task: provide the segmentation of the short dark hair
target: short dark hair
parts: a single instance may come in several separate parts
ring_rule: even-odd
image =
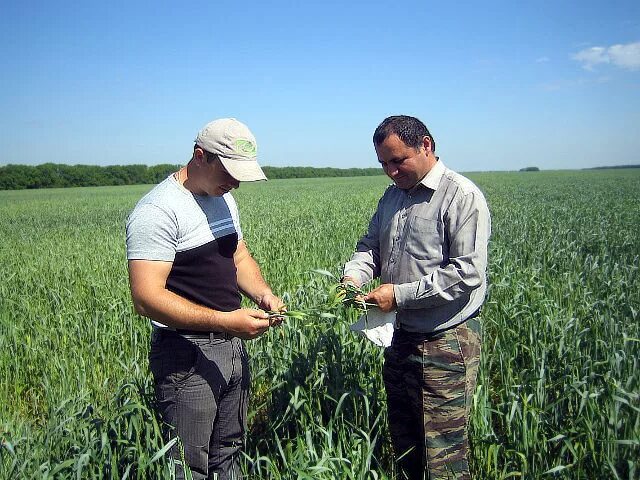
[[[199,149],[203,151],[205,155],[205,159],[207,163],[212,163],[217,157],[218,159],[218,155],[213,153],[206,150],[202,147],[197,144],[194,145],[194,151],[196,150],[195,149]]]
[[[206,158],[207,163],[211,163],[220,157],[218,155],[211,152],[205,150]]]
[[[403,143],[410,147],[419,148],[422,144],[423,139],[426,135],[431,139],[432,151],[435,152],[435,141],[428,129],[420,120],[414,117],[403,115],[386,117],[375,130],[373,137],[373,141],[376,146],[382,144],[389,136],[394,134],[398,136]]]

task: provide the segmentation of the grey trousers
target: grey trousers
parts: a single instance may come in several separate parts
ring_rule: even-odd
[[[166,432],[167,439],[179,436],[180,441],[172,450],[172,455],[178,462],[175,478],[182,479],[186,476],[180,462],[188,464],[194,479],[240,479],[239,456],[245,435],[250,376],[247,353],[241,340],[235,337],[227,338],[221,334],[199,335],[181,335],[174,332],[155,329],[153,333],[149,358],[151,370],[154,378],[157,408],[165,424],[169,427]]]

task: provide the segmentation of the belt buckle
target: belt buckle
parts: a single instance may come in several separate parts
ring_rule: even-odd
[[[229,340],[233,337],[227,332],[210,332],[209,334],[209,338],[212,342],[215,339],[220,339]]]

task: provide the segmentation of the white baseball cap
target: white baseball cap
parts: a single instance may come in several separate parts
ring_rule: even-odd
[[[257,161],[257,144],[255,138],[247,126],[234,118],[225,118],[212,121],[203,127],[198,134],[195,140],[196,145],[208,152],[218,155],[221,162],[230,175],[239,181],[258,181],[267,179]]]

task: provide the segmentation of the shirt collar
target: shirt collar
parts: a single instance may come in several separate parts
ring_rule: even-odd
[[[445,172],[446,168],[444,164],[441,160],[437,160],[433,167],[429,171],[418,183],[418,184],[410,190],[414,191],[417,190],[421,185],[425,187],[435,191],[438,187],[441,179]]]

